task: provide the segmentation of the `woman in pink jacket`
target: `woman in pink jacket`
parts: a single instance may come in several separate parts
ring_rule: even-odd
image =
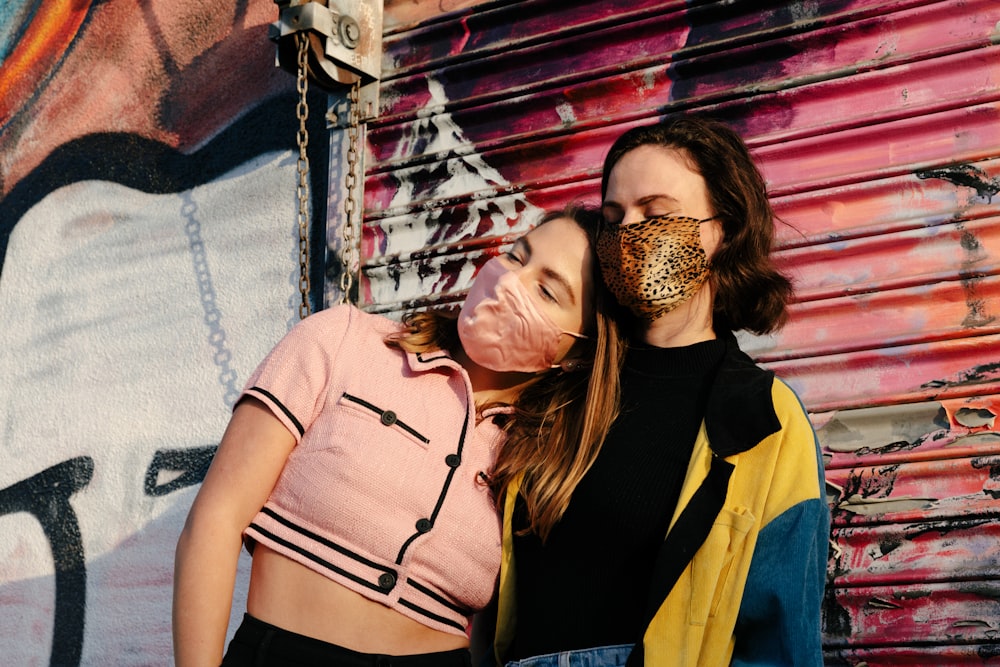
[[[481,269],[457,319],[434,313],[413,314],[402,324],[343,305],[306,317],[278,344],[250,377],[187,520],[177,546],[174,589],[174,643],[176,665],[469,665],[469,618],[489,603],[495,592],[501,556],[500,524],[488,480],[498,449],[508,439],[523,441],[543,435],[581,444],[581,450],[601,442],[616,410],[619,338],[605,307],[593,247],[599,217],[592,211],[574,208],[546,215],[538,226]],[[253,556],[246,615],[223,657],[240,549],[244,543]]]

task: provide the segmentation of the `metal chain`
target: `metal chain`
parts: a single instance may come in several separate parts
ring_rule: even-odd
[[[296,86],[299,97],[296,109],[296,115],[299,121],[297,139],[299,154],[297,163],[298,179],[297,190],[298,204],[299,258],[300,267],[299,288],[301,299],[299,310],[300,319],[305,319],[311,312],[309,296],[311,290],[309,249],[310,243],[309,196],[309,165],[307,149],[309,139],[306,124],[309,113],[307,98],[308,83],[307,72],[307,64],[309,41],[307,34],[299,32],[295,35],[298,45],[298,62]]]
[[[349,100],[349,112],[348,133],[349,145],[347,153],[347,170],[345,176],[346,197],[344,205],[345,218],[342,230],[341,258],[342,268],[340,283],[341,292],[340,303],[347,303],[350,299],[350,292],[354,283],[353,267],[357,262],[360,275],[360,251],[358,247],[359,236],[355,224],[356,203],[354,196],[358,176],[360,131],[360,111],[359,107],[360,91],[360,79],[351,86]]]

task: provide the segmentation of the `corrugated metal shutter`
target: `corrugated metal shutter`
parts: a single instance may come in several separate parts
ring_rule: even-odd
[[[825,629],[829,664],[977,664],[1000,653],[1000,442],[995,421],[1000,402],[1000,125],[1000,4],[994,0],[855,0],[808,2],[610,0],[598,2],[491,2],[385,34],[381,116],[369,126],[365,196],[363,301],[368,309],[388,313],[455,300],[486,256],[533,220],[533,212],[579,198],[597,202],[601,160],[610,142],[630,125],[649,123],[666,113],[703,108],[739,128],[761,160],[780,217],[780,263],[796,279],[798,298],[791,323],[773,338],[744,338],[745,349],[792,384],[812,414],[826,450],[834,518]]]

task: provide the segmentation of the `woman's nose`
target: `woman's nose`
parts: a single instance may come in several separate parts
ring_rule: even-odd
[[[644,217],[641,211],[637,210],[626,210],[619,224],[624,226],[642,221]]]
[[[521,282],[523,286],[527,287],[531,279],[531,271],[527,268],[529,267],[521,265],[523,266],[518,266],[512,269],[512,273],[517,280]]]
[[[523,283],[527,283],[528,279],[527,274],[528,274],[527,267],[521,264],[514,262],[505,262],[505,266],[507,270],[499,280],[506,282],[517,280]]]
[[[533,282],[538,279],[538,272],[529,264],[525,264],[512,267],[507,277],[510,281],[516,281],[520,282],[522,290],[531,290]]]

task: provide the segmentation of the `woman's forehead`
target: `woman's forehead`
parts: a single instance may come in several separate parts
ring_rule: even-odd
[[[622,206],[639,205],[652,202],[661,203],[673,202],[682,207],[706,203],[708,199],[707,184],[686,153],[678,149],[645,144],[623,155],[611,172],[604,204],[612,203]]]

